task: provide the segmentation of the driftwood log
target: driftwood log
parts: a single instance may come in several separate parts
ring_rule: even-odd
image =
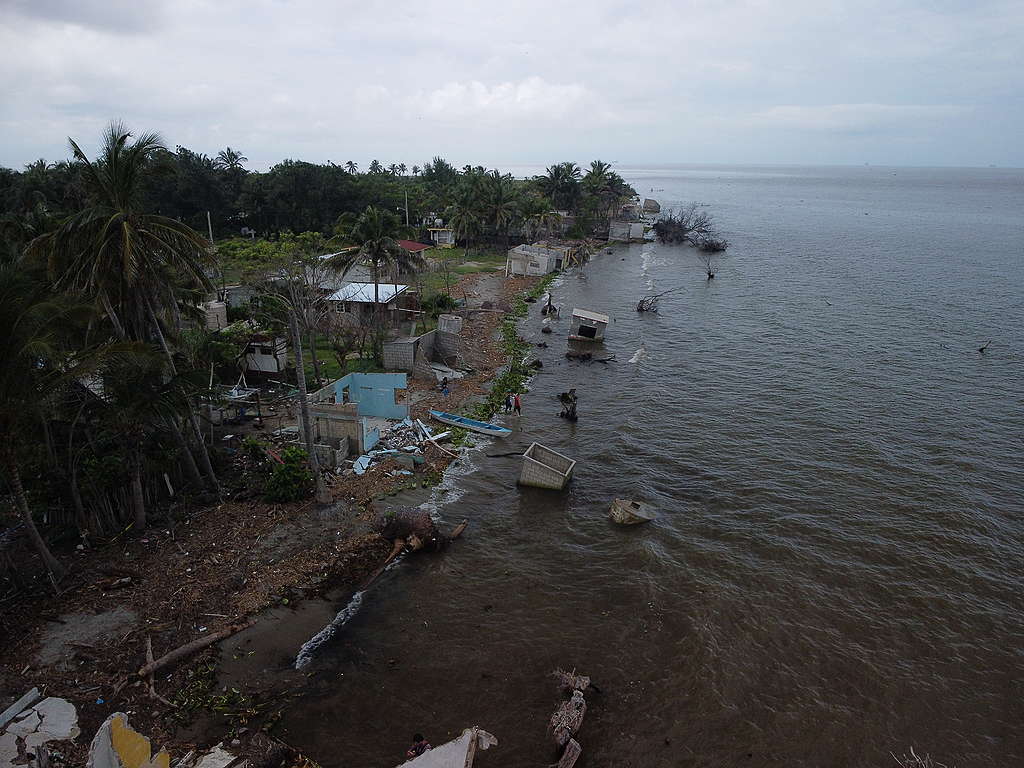
[[[574,739],[570,739],[564,750],[560,759],[554,768],[572,768],[575,764],[581,754],[582,749],[578,742]]]
[[[566,672],[562,670],[557,670],[551,674],[558,681],[562,694],[568,696],[574,691],[584,692],[592,685],[589,676],[577,675],[574,670],[571,672]]]
[[[550,722],[550,726],[552,737],[559,748],[564,748],[580,728],[587,709],[586,703],[582,693],[578,690],[574,690],[570,698],[562,703],[552,716]]]
[[[202,638],[197,639],[175,649],[154,661],[149,661],[137,673],[139,677],[144,678],[170,665],[182,660],[203,649],[254,625],[254,619],[243,623],[233,624],[219,631]]]

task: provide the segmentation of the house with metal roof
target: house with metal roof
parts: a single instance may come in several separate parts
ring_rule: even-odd
[[[399,306],[409,290],[407,285],[388,283],[375,284],[371,282],[349,282],[329,296],[328,301],[333,311],[348,316],[350,321],[362,325],[371,318],[375,310],[384,313],[386,326],[397,323]]]

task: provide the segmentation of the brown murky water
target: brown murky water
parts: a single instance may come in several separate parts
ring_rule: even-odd
[[[413,557],[387,573],[344,626],[314,652],[303,672],[302,694],[282,722],[283,735],[329,767],[397,765],[414,730],[438,743],[475,723],[497,735],[502,744],[481,756],[479,766],[538,766],[554,761],[544,730],[555,701],[550,670],[576,667],[599,684],[582,732],[583,766],[883,766],[910,746],[956,765],[1024,765],[1023,501],[1024,277],[1022,266],[1024,173],[871,169],[635,169],[624,173],[640,190],[665,202],[707,201],[733,243],[714,281],[707,282],[692,251],[644,244],[599,255],[585,273],[563,275],[554,295],[566,311],[555,335],[541,337],[536,308],[523,326],[526,337],[549,342],[513,437],[469,454],[431,501],[445,520],[471,519],[468,535],[444,555]],[[568,493],[517,488],[518,460],[484,456],[525,446],[537,439],[581,462]],[[605,347],[618,362],[579,364],[564,359],[566,320],[573,305],[612,314]],[[659,508],[659,520],[637,529],[617,529],[605,517],[613,496],[640,498]],[[573,385],[580,391],[580,422],[559,420],[555,394]],[[337,606],[307,608],[308,632],[290,618],[293,634],[310,637],[349,597],[340,595]],[[640,294],[677,287],[655,316],[631,310]]]

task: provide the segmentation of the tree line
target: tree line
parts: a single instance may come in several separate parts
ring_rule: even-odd
[[[573,162],[556,163],[535,179],[519,180],[499,171],[468,165],[458,169],[439,156],[409,171],[404,163],[385,166],[375,159],[364,173],[355,162],[317,164],[288,158],[264,173],[246,169],[247,157],[228,146],[213,158],[178,145],[173,152],[162,147],[147,156],[147,169],[137,188],[140,208],[181,222],[202,233],[212,230],[215,239],[237,235],[245,228],[264,238],[284,232],[331,232],[340,213],[361,211],[370,206],[389,211],[409,212],[409,223],[421,222],[428,214],[454,217],[461,239],[505,241],[512,231],[526,236],[552,229],[551,210],[565,211],[577,220],[573,235],[585,236],[605,225],[617,202],[637,194],[606,162],[594,161],[585,171]],[[85,206],[91,193],[86,166],[77,156],[54,163],[39,159],[19,171],[0,167],[0,220],[16,240],[30,237]]]

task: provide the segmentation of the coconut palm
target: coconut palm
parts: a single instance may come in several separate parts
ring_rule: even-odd
[[[141,211],[139,202],[146,173],[165,148],[158,134],[146,133],[131,141],[132,135],[120,122],[113,122],[105,132],[99,159],[91,162],[73,139],[69,141],[92,198],[90,206],[64,220],[56,230],[37,238],[29,245],[29,253],[44,255],[55,287],[94,300],[102,309],[120,341],[157,342],[171,358],[164,328],[175,327],[180,296],[189,291],[200,295],[213,289],[205,269],[213,265],[212,250],[207,240],[181,221]],[[190,407],[189,415],[203,469],[211,485],[216,487],[216,479],[195,414]]]
[[[62,340],[63,321],[73,310],[73,305],[50,290],[43,282],[34,280],[21,265],[7,264],[0,267],[0,354],[3,364],[0,368],[0,464],[7,479],[23,524],[46,569],[54,580],[65,574],[65,568],[51,553],[34,522],[27,495],[23,486],[18,459],[20,445],[36,441],[40,417],[51,398],[77,369],[76,362],[63,352]]]
[[[329,264],[343,275],[359,264],[367,264],[370,268],[374,284],[374,322],[380,332],[380,278],[382,274],[408,272],[423,268],[425,261],[422,256],[410,252],[400,245],[398,238],[405,232],[396,213],[368,205],[351,226],[344,229],[343,237],[359,247],[355,250],[333,257]],[[375,354],[380,358],[383,348],[375,341]]]
[[[408,169],[405,163],[400,163],[397,167],[399,175],[404,176],[407,172]]]
[[[379,280],[381,274],[400,273],[422,268],[424,260],[420,255],[411,253],[401,246],[398,241],[404,231],[397,214],[386,210],[369,206],[347,227],[342,224],[342,237],[359,246],[357,250],[344,253],[331,259],[330,264],[343,275],[360,263],[370,266],[374,282],[374,304],[379,305]]]
[[[547,167],[545,175],[538,177],[537,181],[544,194],[551,200],[553,205],[559,209],[573,209],[579,195],[579,183],[582,174],[580,169],[574,162],[564,162]]]
[[[369,168],[369,174],[381,174],[384,170],[382,164],[377,160],[375,159],[371,161]]]
[[[417,165],[412,166],[412,174],[417,177],[420,173],[421,168]]]
[[[214,166],[219,169],[231,171],[244,171],[243,163],[247,162],[249,159],[229,146],[224,150],[220,151],[214,161]]]
[[[496,170],[492,170],[486,177],[485,199],[483,204],[486,217],[494,229],[496,235],[503,236],[505,249],[507,249],[509,238],[509,229],[518,214],[518,204],[514,182],[510,174],[502,175]]]
[[[354,174],[358,173],[358,165],[354,161],[350,160],[345,163],[345,168],[347,172],[354,175]]]

